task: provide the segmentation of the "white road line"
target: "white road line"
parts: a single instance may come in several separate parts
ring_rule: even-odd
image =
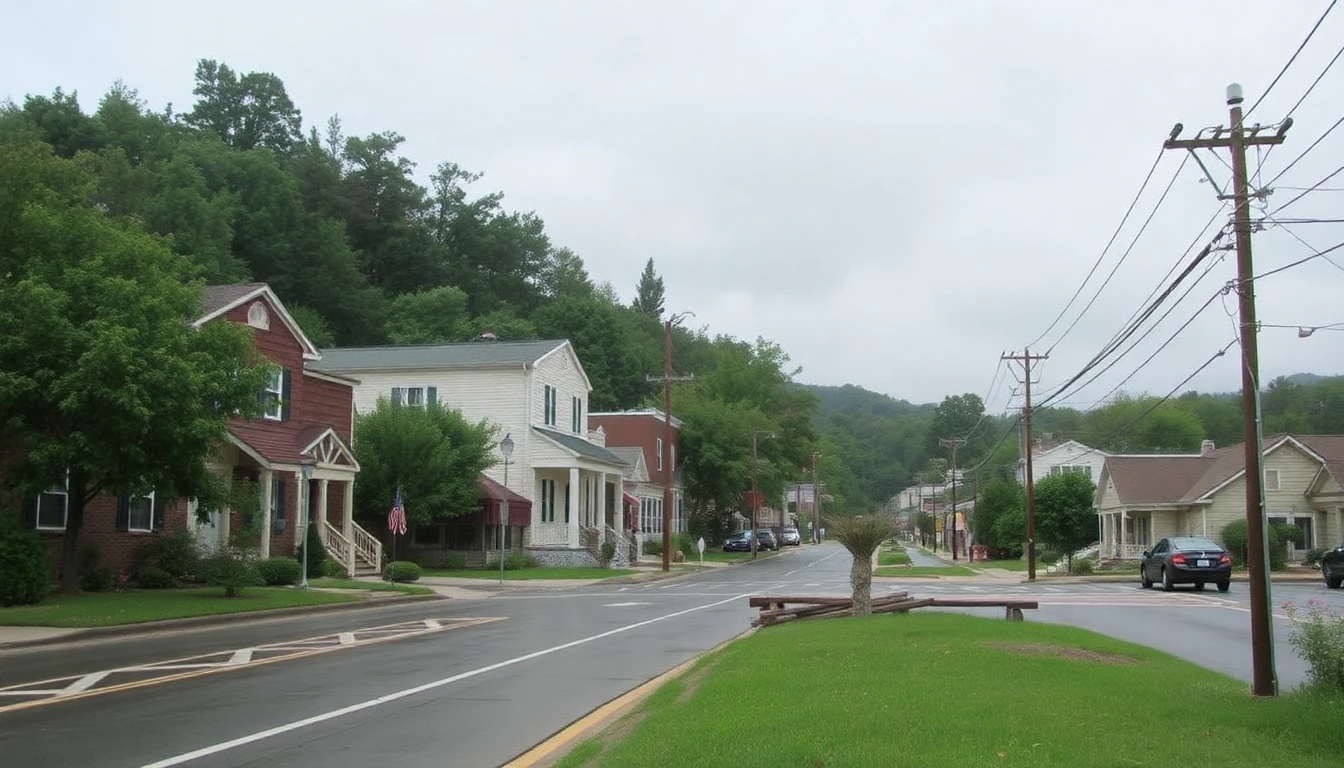
[[[250,648],[243,648],[234,652],[227,663],[233,665],[245,664],[251,661],[254,649]]]
[[[749,597],[749,592],[718,601],[690,608],[634,623],[458,674],[292,722],[146,764],[141,768],[169,768],[307,727],[432,690],[460,681],[647,626]]]
[[[353,632],[341,632],[338,636],[338,643],[341,645],[353,645],[356,641],[355,636]]]
[[[441,623],[436,620],[432,619],[425,619],[423,623],[426,629],[434,630],[441,629],[442,627]]]
[[[59,695],[69,695],[82,692],[95,685],[108,675],[110,671],[103,671],[85,675],[68,685]]]

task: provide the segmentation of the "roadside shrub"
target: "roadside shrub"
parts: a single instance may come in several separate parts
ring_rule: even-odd
[[[101,554],[96,548],[85,549],[81,559],[81,568],[79,573],[78,584],[81,591],[90,592],[104,592],[113,590],[116,585],[116,576],[110,567],[100,564]]]
[[[266,586],[287,586],[297,584],[303,574],[302,566],[298,561],[284,557],[274,557],[257,563],[256,569]]]
[[[295,556],[297,562],[302,563],[304,555],[304,549],[308,549],[307,578],[317,578],[324,574],[324,563],[329,559],[325,547],[322,543],[317,525],[309,525],[304,541]]]
[[[601,560],[603,567],[608,567],[615,557],[616,551],[616,546],[614,542],[606,541],[601,544],[600,553]]]
[[[422,575],[422,569],[418,564],[408,561],[395,561],[387,564],[385,568],[385,576],[394,582],[413,582],[419,580]]]
[[[334,559],[328,558],[322,562],[322,576],[329,578],[346,578],[345,567]]]
[[[657,556],[661,556],[662,552],[662,544],[660,538],[645,539],[642,546],[644,555]]]
[[[137,573],[136,582],[142,589],[166,589],[176,587],[178,582],[168,571],[156,566],[143,566]]]
[[[1307,551],[1304,557],[1304,565],[1311,567],[1318,567],[1326,549],[1317,547]]]
[[[1247,525],[1245,520],[1236,520],[1224,526],[1222,533],[1222,543],[1227,550],[1235,566],[1241,566],[1245,564],[1247,547]]]
[[[179,529],[172,532],[155,535],[139,546],[136,551],[137,571],[143,571],[145,567],[152,567],[164,571],[176,580],[187,582],[198,581],[202,554],[200,546],[194,535],[188,529]]]
[[[1287,545],[1291,542],[1302,544],[1302,531],[1297,526],[1286,524],[1273,524],[1268,527],[1269,568],[1274,571],[1283,570],[1287,567]],[[1248,540],[1247,524],[1245,520],[1236,520],[1224,527],[1222,532],[1223,544],[1236,566],[1244,566],[1246,560]]]
[[[698,555],[693,537],[687,532],[680,532],[673,535],[673,546],[675,550],[681,552],[688,561],[692,558]]]
[[[1094,561],[1084,558],[1074,559],[1071,565],[1071,573],[1079,575],[1089,575],[1094,573],[1095,569]]]
[[[505,570],[520,570],[540,567],[540,562],[533,556],[529,554],[518,552],[511,552],[506,557],[504,563]]]
[[[49,589],[49,568],[46,544],[37,533],[20,525],[15,515],[9,511],[0,511],[0,607],[36,604],[45,599]]]
[[[224,597],[236,597],[241,595],[247,586],[262,586],[264,582],[250,554],[245,550],[223,549],[202,561],[201,570],[207,584],[224,588]]]
[[[1344,617],[1331,612],[1322,601],[1313,598],[1307,601],[1307,608],[1304,616],[1291,602],[1284,605],[1285,611],[1293,621],[1294,625],[1290,631],[1290,642],[1309,666],[1308,679],[1311,685],[1333,693],[1344,692]]]
[[[461,553],[449,553],[441,558],[438,562],[437,568],[445,570],[465,570],[468,566],[468,559],[466,555]]]

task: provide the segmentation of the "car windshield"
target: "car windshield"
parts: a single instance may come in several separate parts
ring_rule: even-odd
[[[1222,550],[1221,546],[1209,539],[1200,537],[1180,537],[1171,539],[1173,547],[1178,550]]]
[[[795,534],[799,531],[795,528],[785,528],[782,533],[789,534]]]

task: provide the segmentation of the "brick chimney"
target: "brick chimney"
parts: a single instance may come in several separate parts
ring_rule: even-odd
[[[1215,450],[1215,442],[1211,440],[1203,440],[1201,447],[1201,456],[1209,456],[1213,454]]]

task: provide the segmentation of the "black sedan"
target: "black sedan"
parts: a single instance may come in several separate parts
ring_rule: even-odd
[[[1197,590],[1203,589],[1206,583],[1215,582],[1220,592],[1229,591],[1232,566],[1230,556],[1225,549],[1212,540],[1202,537],[1172,537],[1163,539],[1150,551],[1144,551],[1141,566],[1141,583],[1144,589],[1153,587],[1154,582],[1161,582],[1165,591],[1171,591],[1176,584],[1193,584]]]
[[[1344,544],[1325,553],[1322,557],[1320,563],[1323,577],[1328,588],[1339,589],[1344,582]]]

